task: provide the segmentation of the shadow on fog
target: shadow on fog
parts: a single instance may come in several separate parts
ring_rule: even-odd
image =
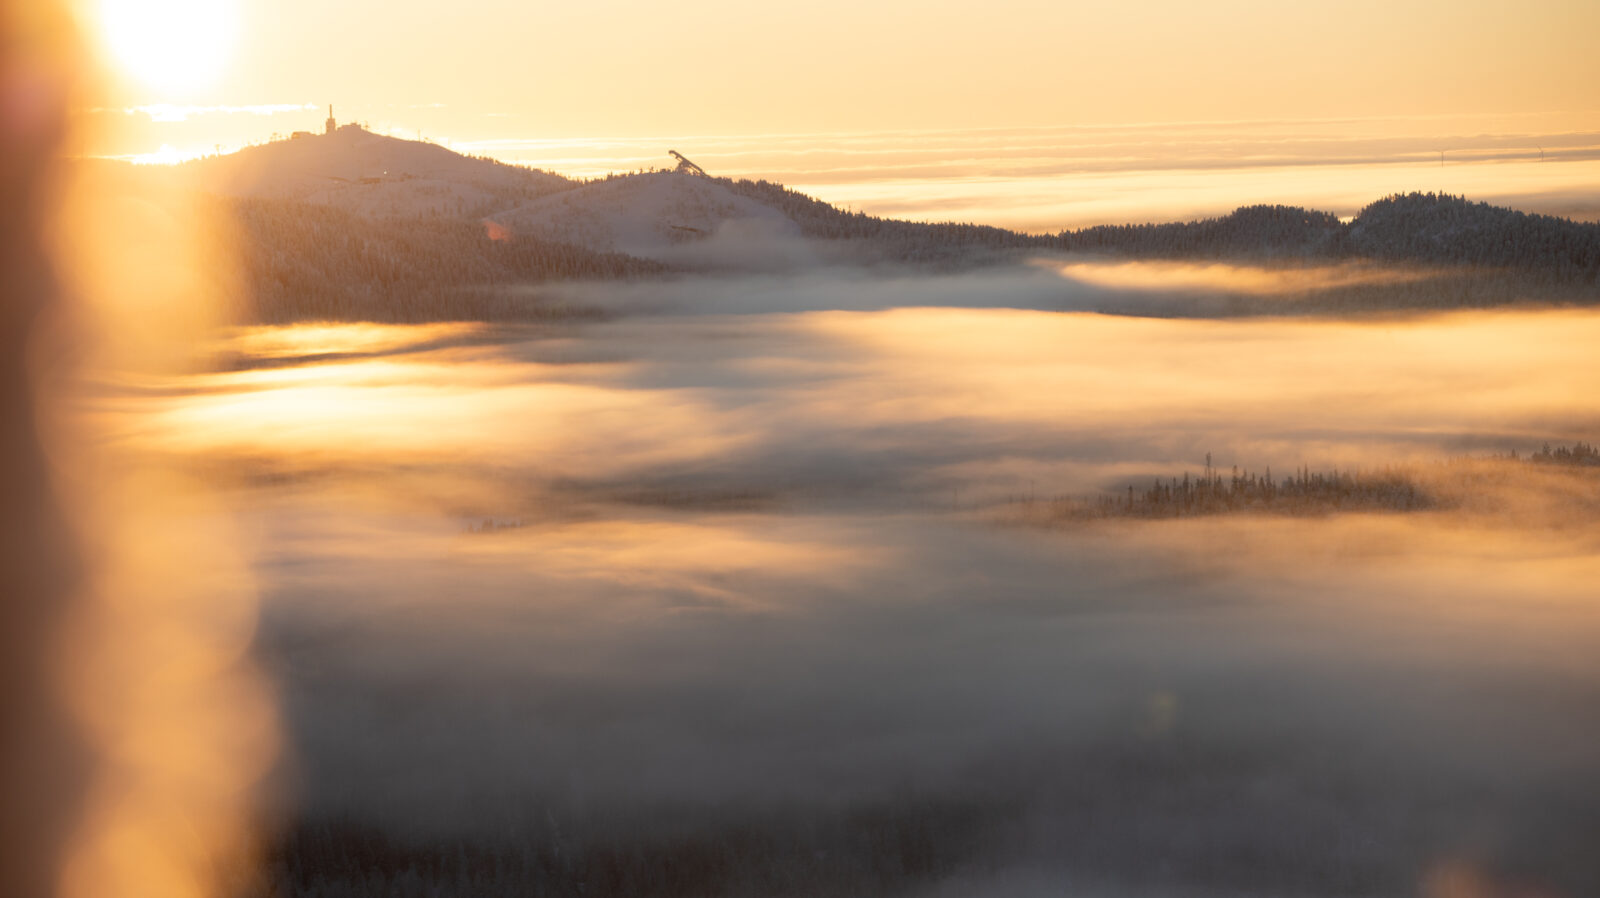
[[[900,514],[807,516],[623,514],[473,536],[383,516],[318,526],[307,516],[283,522],[262,649],[279,677],[296,735],[303,818],[323,833],[451,856],[462,842],[493,857],[503,885],[616,881],[605,891],[674,894],[668,888],[639,889],[697,850],[722,858],[684,891],[808,893],[805,884],[898,891],[937,881],[1002,877],[1042,869],[1055,881],[1278,894],[1378,894],[1409,890],[1446,863],[1583,894],[1595,885],[1580,835],[1595,825],[1593,701],[1595,618],[1581,585],[1598,572],[1590,542],[1520,540],[1482,529],[1432,538],[1433,521],[1242,524],[1046,538]],[[374,882],[401,871],[365,869]]]
[[[103,493],[85,514],[126,530],[128,581],[155,586],[119,601],[83,666],[111,686],[97,705],[107,756],[144,773],[96,792],[138,826],[90,830],[125,882],[204,879],[246,818],[241,797],[275,742],[261,697],[210,688],[248,642],[257,581],[266,600],[255,646],[280,688],[290,758],[278,772],[288,825],[266,858],[270,892],[321,895],[602,895],[1037,894],[1583,895],[1600,891],[1588,844],[1597,820],[1595,548],[1586,481],[1504,484],[1493,507],[1446,514],[1119,523],[1046,532],[994,525],[1009,497],[1093,490],[1196,466],[1203,452],[1250,465],[1368,464],[1593,437],[1597,415],[1586,381],[1597,321],[1587,314],[1470,316],[1395,324],[1110,319],[1067,311],[1194,318],[1386,309],[1399,292],[1466,306],[1514,298],[1515,282],[1474,294],[1429,272],[1205,267],[992,268],[936,279],[815,269],[828,255],[745,231],[674,256],[683,265],[737,264],[749,277],[537,290],[620,319],[516,328],[461,323],[428,328],[306,327],[245,331],[219,349],[217,371],[185,375],[151,364],[141,382],[92,396],[122,468],[149,456],[212,475],[228,496],[228,514],[176,502],[169,482]],[[128,323],[162,320],[179,279],[114,283]],[[129,831],[157,832],[194,870],[129,846]],[[236,516],[253,576],[232,570]]]
[[[775,237],[768,243],[743,243],[702,247],[718,268],[734,273],[628,283],[564,283],[505,289],[503,302],[519,302],[531,308],[579,309],[604,316],[707,315],[825,311],[874,311],[901,308],[981,308],[1095,313],[1141,317],[1206,319],[1250,317],[1395,318],[1466,309],[1521,308],[1593,304],[1593,290],[1582,286],[1560,287],[1520,271],[1479,266],[1436,267],[1366,261],[1314,264],[1289,260],[1261,263],[1156,261],[1079,254],[979,256],[934,275],[891,264],[837,256],[846,251],[795,238]]]
[[[1060,276],[1036,272],[915,282],[677,283],[653,294],[700,310],[769,308],[765,315],[658,315],[523,332],[463,326],[245,331],[226,350],[290,366],[197,374],[166,395],[141,398],[121,438],[205,463],[237,497],[266,597],[259,652],[278,679],[295,760],[283,772],[297,805],[273,863],[289,892],[577,892],[589,895],[1030,894],[1067,887],[1111,895],[1456,895],[1463,886],[1583,895],[1599,887],[1583,835],[1600,827],[1597,618],[1588,586],[1600,573],[1589,481],[1506,480],[1497,503],[1463,512],[1120,522],[1051,531],[997,526],[988,512],[1020,494],[1075,494],[1196,468],[1207,451],[1223,466],[1381,465],[1586,438],[1600,421],[1590,390],[1564,373],[1584,368],[1600,333],[1600,316],[1577,312],[1461,314],[1408,321],[1167,320],[965,307],[840,311],[946,300],[1001,306]]]

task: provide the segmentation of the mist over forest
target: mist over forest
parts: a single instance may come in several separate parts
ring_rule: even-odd
[[[1600,4],[1562,0],[1432,3],[939,2],[459,3],[298,0],[0,0],[0,828],[0,898],[1585,898],[1600,896],[1600,110]]]
[[[138,177],[213,197],[208,214],[236,245],[238,270],[220,287],[248,321],[347,321],[540,320],[596,313],[549,297],[571,282],[668,283],[707,276],[933,278],[982,270],[1025,280],[1033,268],[1053,266],[1067,274],[1057,282],[1043,281],[1024,307],[1163,316],[1338,315],[1519,305],[1591,305],[1600,294],[1600,225],[1502,208],[1445,194],[1411,193],[1374,200],[1348,221],[1313,209],[1279,205],[1245,206],[1225,216],[1183,223],[1100,225],[1050,233],[1026,233],[975,223],[901,221],[842,209],[773,182],[710,177],[697,169],[654,169],[584,180],[457,154],[436,145],[387,137],[347,124],[331,134],[272,143],[184,164],[172,172]],[[1268,297],[1246,279],[1213,278],[1207,283],[1140,285],[1073,278],[1072,269],[1137,262],[1265,269],[1281,278]]]
[[[1600,470],[1582,436],[1600,420],[1584,385],[1545,375],[1582,366],[1600,323],[1590,311],[1493,312],[1343,324],[1295,319],[1162,319],[974,307],[660,315],[526,323],[251,328],[230,338],[226,364],[141,409],[144,446],[210,460],[202,473],[240,509],[264,593],[257,655],[277,686],[287,733],[281,829],[268,863],[280,894],[1057,894],[1382,895],[1464,883],[1582,894],[1596,885],[1584,835],[1596,826],[1593,608]],[[981,295],[995,284],[973,276],[890,282],[868,307],[942,289]],[[677,302],[756,303],[762,280],[687,281]],[[1271,474],[1283,498],[1258,502],[1231,481]],[[819,298],[872,285],[818,280]]]
[[[1351,219],[1293,206],[1252,205],[1215,219],[1028,233],[980,224],[901,221],[849,211],[770,182],[711,177],[693,165],[575,180],[330,123],[330,129],[142,175],[130,219],[141,228],[182,206],[227,250],[187,272],[239,314],[190,345],[192,365],[93,377],[86,399],[105,441],[141,464],[171,467],[204,503],[147,512],[223,536],[260,600],[245,641],[275,703],[282,753],[263,775],[258,894],[277,896],[1036,896],[1580,896],[1600,891],[1590,844],[1600,828],[1600,610],[1592,600],[1600,568],[1600,406],[1586,377],[1600,333],[1600,226],[1421,192],[1378,198]]]

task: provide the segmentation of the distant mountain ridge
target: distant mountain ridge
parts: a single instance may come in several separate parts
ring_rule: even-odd
[[[1400,262],[1542,269],[1549,273],[1592,280],[1600,266],[1600,225],[1516,211],[1445,194],[1414,193],[1390,196],[1368,205],[1347,225],[1328,213],[1287,206],[1255,206],[1242,208],[1222,218],[1176,224],[1097,227],[1059,235],[1064,249],[1106,249],[1153,255],[1312,258],[1364,258]]]
[[[802,270],[817,264],[945,271],[1015,263],[1029,258],[1080,255],[1284,265],[1360,262],[1426,269],[1426,283],[1408,287],[1353,287],[1284,307],[1235,296],[1207,314],[1279,314],[1290,311],[1363,312],[1402,308],[1477,307],[1527,301],[1600,303],[1600,225],[1525,213],[1447,195],[1416,193],[1381,198],[1347,223],[1323,211],[1280,205],[1251,205],[1215,218],[1177,223],[1096,226],[1053,234],[1027,234],[987,225],[904,221],[847,211],[779,184],[670,171],[647,171],[582,181],[346,126],[328,134],[281,141],[179,166],[171,176],[224,200],[239,225],[248,306],[257,320],[280,321],[313,318],[412,320],[441,317],[537,317],[561,313],[511,296],[519,286],[559,280],[656,278],[684,273]]]
[[[775,183],[652,171],[585,182],[538,170],[462,155],[439,145],[379,135],[349,124],[329,134],[280,141],[185,164],[179,171],[198,187],[223,196],[288,200],[331,206],[360,215],[383,218],[437,216],[494,221],[510,233],[575,244],[589,250],[665,258],[676,247],[713,235],[728,222],[759,222],[770,231],[821,240],[868,244],[880,260],[903,262],[958,262],[973,251],[1034,250],[1110,253],[1154,258],[1317,259],[1369,258],[1381,261],[1539,269],[1547,276],[1593,283],[1600,270],[1600,225],[1526,213],[1448,195],[1420,193],[1389,196],[1372,203],[1347,224],[1328,212],[1283,205],[1250,205],[1220,217],[1181,223],[1104,225],[1040,236],[980,224],[911,222],[850,212]]]
[[[784,209],[810,238],[878,241],[905,248],[898,255],[912,262],[930,247],[957,245],[999,249],[1043,249],[1070,252],[1110,253],[1145,258],[1263,260],[1339,260],[1365,258],[1393,262],[1485,266],[1541,270],[1549,276],[1595,284],[1600,273],[1600,225],[1517,211],[1445,194],[1415,193],[1388,196],[1369,205],[1347,224],[1328,212],[1283,205],[1246,206],[1220,217],[1180,223],[1101,225],[1049,235],[1028,235],[983,225],[909,222],[844,211],[780,185],[763,181],[729,181],[731,190]]]

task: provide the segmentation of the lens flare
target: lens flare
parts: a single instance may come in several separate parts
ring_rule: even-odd
[[[278,736],[270,689],[249,656],[256,623],[256,590],[249,571],[247,544],[234,529],[228,508],[200,478],[178,465],[113,441],[91,413],[96,393],[192,370],[198,363],[191,347],[225,320],[231,241],[211,206],[142,179],[130,170],[74,168],[65,180],[48,230],[64,298],[49,351],[41,350],[41,428],[60,499],[74,534],[79,559],[78,586],[52,642],[56,657],[48,672],[63,709],[86,753],[70,839],[52,860],[57,898],[208,898],[251,893],[259,835],[258,788],[277,758]]]
[[[232,0],[100,0],[97,16],[103,44],[119,70],[147,87],[165,91],[190,90],[208,85],[222,71],[231,54],[238,31],[238,5]]]

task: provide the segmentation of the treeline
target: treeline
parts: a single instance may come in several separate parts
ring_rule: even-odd
[[[1121,254],[1142,257],[1224,259],[1286,259],[1341,258],[1350,255],[1345,225],[1329,213],[1288,206],[1258,205],[1240,208],[1223,217],[1180,223],[1107,225],[1055,234],[1056,248],[1068,251]]]
[[[1401,467],[1322,472],[1303,467],[1290,476],[1275,480],[1270,468],[1259,474],[1234,467],[1228,475],[1212,467],[1209,454],[1203,472],[1154,480],[1144,487],[1132,483],[1117,492],[1088,497],[1059,496],[1042,501],[1012,496],[1005,503],[1031,521],[1054,522],[1119,518],[1165,519],[1243,513],[1311,515],[1345,512],[1406,512],[1467,507],[1497,493],[1516,478],[1516,464],[1600,467],[1600,449],[1579,441],[1571,446],[1545,447],[1525,457],[1517,454],[1452,460],[1430,477],[1421,477],[1418,470]]]
[[[1392,196],[1369,206],[1349,225],[1323,212],[1280,206],[1251,206],[1219,218],[1178,224],[1107,226],[1033,236],[983,224],[906,222],[846,211],[773,182],[718,179],[731,190],[785,213],[807,237],[847,245],[858,259],[951,270],[1001,262],[1039,251],[1071,251],[1144,258],[1265,260],[1286,262],[1379,260],[1386,265],[1429,266],[1415,278],[1308,288],[1295,295],[1265,297],[1221,290],[1207,297],[1127,294],[1106,310],[1161,315],[1341,314],[1408,308],[1476,308],[1524,302],[1592,303],[1600,299],[1600,227],[1429,194]],[[662,263],[525,234],[492,239],[478,220],[445,215],[365,216],[327,206],[280,200],[230,200],[227,215],[236,223],[242,275],[234,298],[250,320],[267,323],[314,319],[408,321],[468,318],[491,320],[561,317],[591,312],[544,304],[521,286],[557,280],[655,278],[676,270]]]
[[[1574,466],[1600,466],[1600,453],[1593,445],[1578,441],[1571,447],[1557,447],[1553,450],[1548,443],[1538,452],[1531,454],[1528,458],[1532,463]]]
[[[1367,206],[1347,225],[1328,213],[1287,206],[1250,206],[1219,218],[1184,223],[1095,227],[1057,235],[1062,249],[1170,258],[1342,260],[1363,259],[1416,264],[1516,270],[1523,276],[1535,274],[1543,281],[1595,285],[1600,277],[1600,225],[1505,209],[1448,195],[1413,193],[1387,197]]]
[[[955,265],[992,260],[996,254],[1049,248],[1049,239],[992,226],[966,223],[921,223],[881,217],[847,211],[774,182],[745,180],[717,179],[735,193],[777,209],[792,219],[806,237],[820,240],[853,242],[869,248],[876,259],[911,264]]]
[[[1418,193],[1390,196],[1369,205],[1349,224],[1326,212],[1281,205],[1250,205],[1220,217],[1182,223],[1107,225],[1034,236],[980,224],[910,222],[849,212],[772,182],[722,179],[732,191],[778,208],[796,222],[807,236],[818,239],[858,241],[874,245],[886,259],[909,262],[965,259],[981,261],[998,251],[1041,250],[1121,255],[1139,258],[1280,261],[1341,261],[1369,259],[1391,262],[1513,270],[1524,283],[1600,286],[1600,225],[1505,209],[1444,194]]]
[[[1447,195],[1414,193],[1391,196],[1367,206],[1348,227],[1345,238],[1351,254],[1376,259],[1536,270],[1553,278],[1600,284],[1600,223],[1581,223],[1550,216],[1531,214]]]
[[[227,219],[235,223],[238,252],[238,303],[249,320],[264,323],[316,320],[421,321],[449,319],[504,320],[593,314],[585,310],[545,305],[514,287],[551,280],[620,279],[660,276],[672,270],[662,263],[525,236],[491,239],[480,222],[428,216],[405,218],[372,218],[321,205],[279,200],[248,199],[227,203]]]
[[[1180,478],[1158,479],[1142,490],[1130,484],[1125,494],[1097,497],[1091,500],[1064,498],[1053,501],[1055,515],[1064,518],[1108,518],[1112,517],[1173,518],[1248,512],[1283,514],[1320,514],[1341,511],[1412,511],[1438,507],[1441,503],[1402,469],[1386,468],[1373,471],[1340,471],[1318,472],[1303,467],[1292,476],[1275,481],[1269,467],[1263,474],[1235,469],[1226,477],[1208,464],[1203,474],[1194,477],[1187,472]]]
[[[985,833],[999,822],[999,812],[975,800],[918,800],[897,797],[836,812],[786,811],[728,819],[695,815],[690,823],[669,825],[647,818],[585,825],[583,818],[558,823],[549,810],[542,821],[521,825],[500,836],[415,836],[404,826],[382,828],[349,820],[300,820],[269,845],[263,859],[261,898],[476,898],[488,896],[580,896],[587,898],[705,898],[709,896],[795,896],[905,894],[968,867],[987,845]]]

